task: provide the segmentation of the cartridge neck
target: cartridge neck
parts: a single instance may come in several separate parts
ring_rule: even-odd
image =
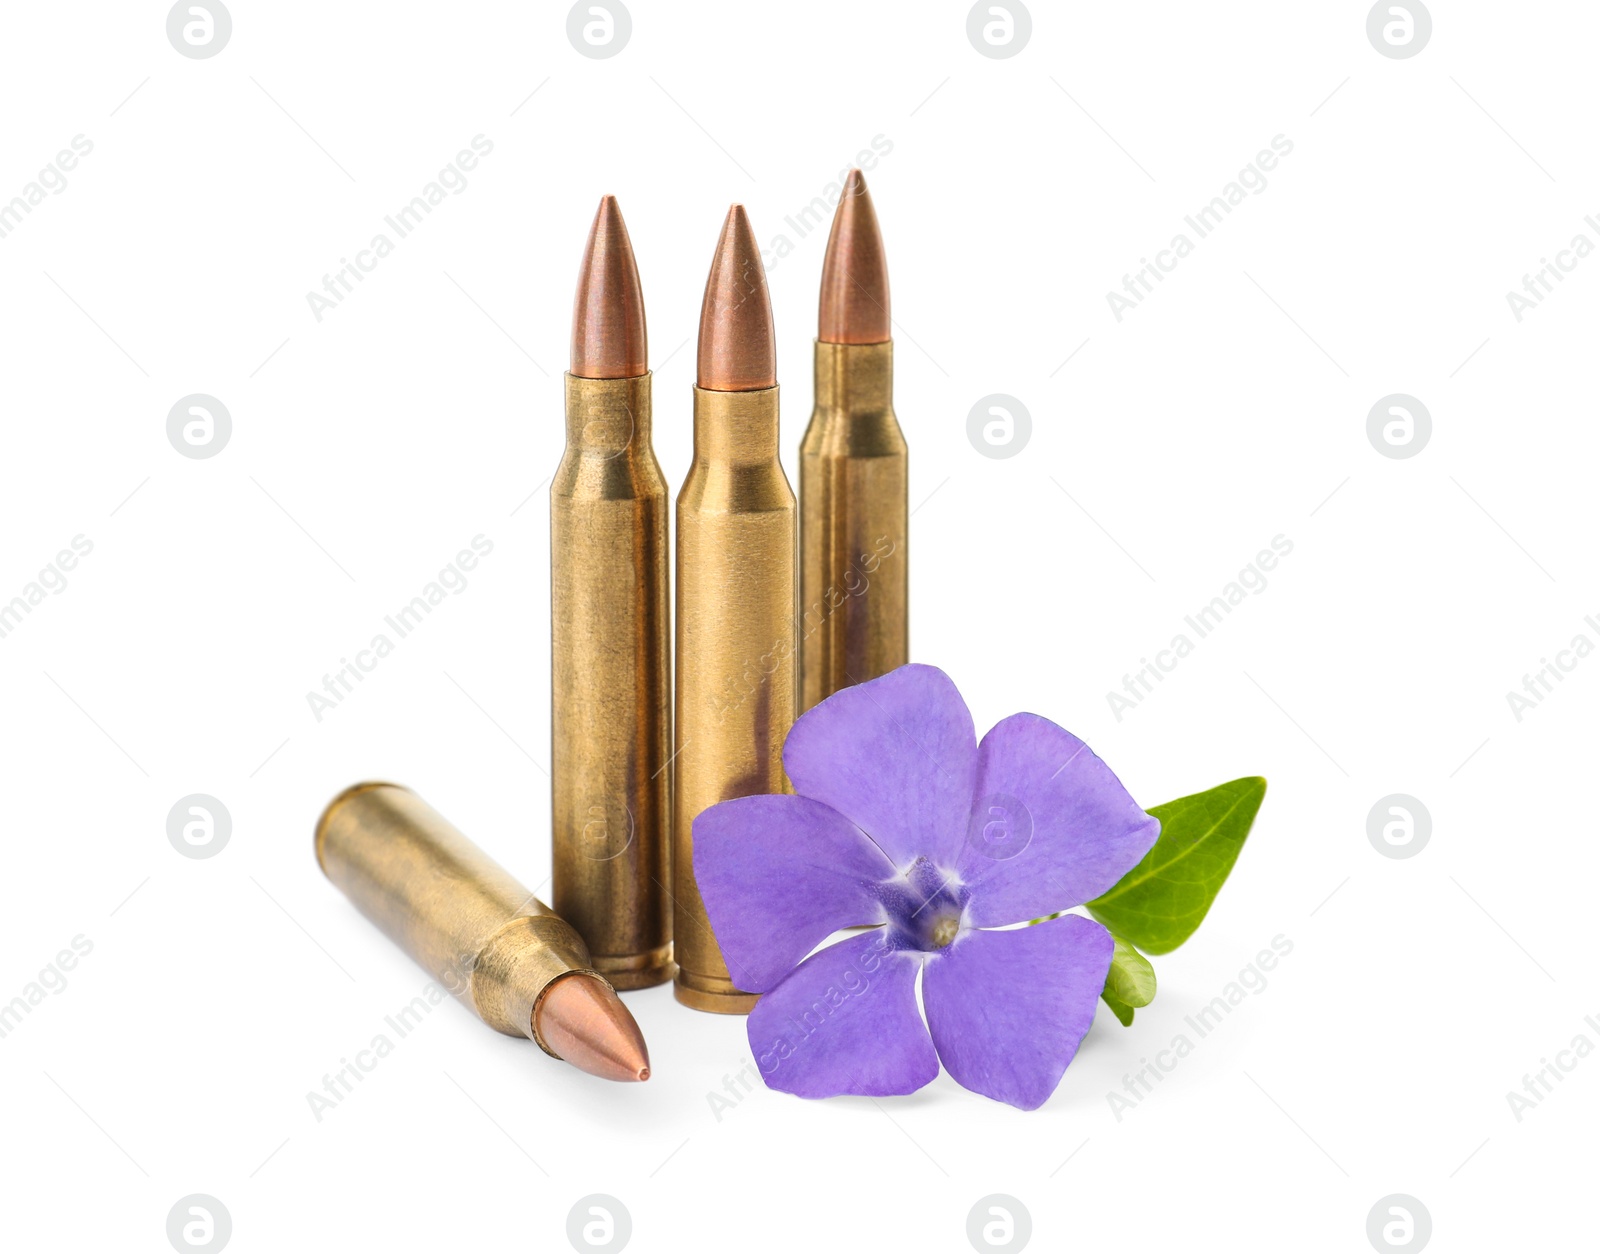
[[[472,970],[470,991],[473,1007],[485,1022],[503,1033],[528,1036],[549,1053],[554,1053],[538,1035],[535,1024],[538,1004],[553,980],[578,970],[602,978],[592,970],[589,952],[574,929],[553,913],[515,918],[502,925],[480,952]]]
[[[694,387],[694,447],[696,460],[733,465],[757,465],[777,462],[779,446],[779,387],[745,391],[715,391]]]
[[[817,340],[815,344],[815,406],[818,411],[841,411],[850,415],[875,416],[892,411],[893,391],[893,341],[862,345],[846,345]]]
[[[652,375],[648,372],[640,376],[614,379],[593,379],[565,374],[566,443],[569,449],[605,457],[615,457],[631,448],[642,450],[650,448],[652,403]]]

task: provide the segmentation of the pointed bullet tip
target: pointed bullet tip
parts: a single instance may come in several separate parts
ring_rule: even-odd
[[[536,1035],[559,1057],[589,1074],[618,1082],[640,1082],[649,1078],[650,1071],[647,1047],[636,1021],[612,988],[603,980],[585,972],[574,972],[559,978],[548,987],[535,1012]]]
[[[776,355],[772,311],[763,262],[745,207],[735,202],[727,213],[705,289],[699,330],[697,384],[703,390],[734,391],[765,389],[776,385]]]
[[[842,344],[875,344],[891,340],[889,285],[886,257],[873,203],[861,170],[851,169],[833,221],[824,262],[819,309],[818,337],[822,342]]]
[[[570,371],[574,376],[600,379],[634,377],[647,373],[647,337],[643,298],[635,258],[616,196],[609,194],[602,196],[587,241],[576,292],[572,328]]]

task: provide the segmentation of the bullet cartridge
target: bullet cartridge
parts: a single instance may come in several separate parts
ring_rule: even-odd
[[[778,459],[778,394],[771,308],[758,249],[742,206],[734,206],[727,218],[706,289],[700,324],[698,384],[694,389],[694,461],[677,500],[676,734],[673,877],[677,999],[698,1010],[745,1014],[756,1000],[732,978],[709,926],[692,869],[692,819],[708,806],[739,796],[786,791],[781,749],[797,710],[796,593],[796,501]]]
[[[619,990],[660,984],[672,976],[671,917],[668,906],[670,839],[670,709],[667,488],[651,445],[651,377],[647,365],[644,307],[632,248],[614,196],[601,201],[586,248],[575,301],[570,370],[565,377],[566,445],[551,485],[552,773],[553,905],[586,940],[596,968]]]
[[[639,1028],[606,979],[593,969],[587,949],[576,932],[411,790],[389,783],[361,783],[331,800],[316,826],[315,851],[324,873],[372,922],[483,1021],[504,1034],[530,1037],[547,1053],[603,1078],[630,1081],[649,1078],[648,1056]]]
[[[800,456],[800,712],[806,711],[841,688],[880,676],[908,662],[908,450],[893,408],[893,361],[887,268],[875,212],[860,171],[853,170],[838,207],[825,259],[815,354],[815,402]]]

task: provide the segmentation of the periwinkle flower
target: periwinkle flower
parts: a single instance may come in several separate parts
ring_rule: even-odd
[[[1155,844],[1160,822],[1138,807],[1113,773],[1083,742],[1047,719],[1025,712],[1003,719],[977,744],[972,716],[951,680],[936,667],[909,665],[828,698],[796,721],[784,746],[784,765],[796,795],[753,795],[712,806],[693,821],[694,870],[716,938],[738,986],[762,995],[747,1021],[750,1045],[767,1086],[806,1097],[906,1094],[932,1081],[942,1064],[966,1088],[1026,1110],[1050,1097],[1092,1021],[1114,948],[1111,935],[1098,922],[1072,913],[1034,926],[1011,926],[1089,901],[1112,887]],[[872,928],[811,953],[830,934],[859,925]],[[925,1025],[915,991],[920,972]]]

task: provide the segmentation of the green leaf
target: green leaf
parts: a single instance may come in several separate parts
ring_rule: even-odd
[[[1154,807],[1149,812],[1161,821],[1160,836],[1145,857],[1109,891],[1086,905],[1091,915],[1117,935],[1151,954],[1167,954],[1182,944],[1199,926],[1232,869],[1266,793],[1266,780],[1251,776]]]
[[[1133,1022],[1135,1008],[1149,1005],[1156,993],[1156,980],[1153,967],[1132,945],[1120,937],[1114,936],[1114,952],[1101,997],[1125,1027]]]
[[[1124,1027],[1132,1026],[1135,1010],[1109,992],[1103,990],[1101,997]]]

